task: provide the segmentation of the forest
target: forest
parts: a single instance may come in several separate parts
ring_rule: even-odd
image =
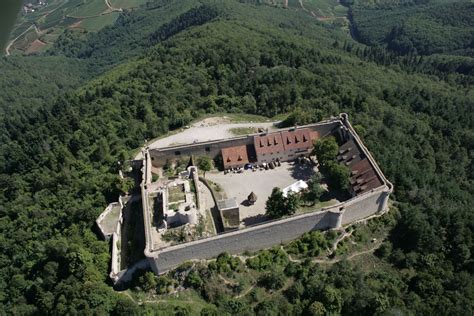
[[[50,51],[38,55],[1,58],[0,69],[7,75],[0,78],[0,302],[6,314],[123,314],[230,315],[416,314],[465,315],[474,313],[474,210],[474,117],[473,64],[465,38],[447,35],[446,51],[414,50],[404,56],[368,41],[356,42],[347,34],[302,12],[261,4],[257,1],[155,0],[138,9],[124,12],[114,24],[96,33],[66,31]],[[93,223],[109,201],[115,201],[120,193],[117,162],[127,160],[144,141],[189,124],[193,119],[220,112],[254,114],[270,117],[289,115],[291,120],[312,122],[345,112],[395,188],[392,211],[359,231],[385,229],[388,235],[375,253],[376,269],[344,260],[328,266],[311,261],[335,238],[330,234],[312,233],[282,248],[261,251],[243,260],[224,253],[215,261],[198,265],[186,264],[160,278],[147,271],[136,276],[131,287],[139,295],[152,292],[166,302],[138,305],[134,300],[114,290],[108,278],[110,255],[108,243],[101,240]],[[167,292],[179,285],[189,290],[193,304],[175,303]],[[462,27],[472,35],[472,20],[468,16]],[[249,278],[255,279],[252,290],[244,294]],[[400,34],[411,34],[410,22],[403,27]],[[358,9],[352,8],[356,25]],[[418,13],[432,17],[430,10]],[[451,52],[463,50],[457,57]]]
[[[385,45],[391,50],[400,54],[416,54],[420,55],[445,54],[473,57],[474,39],[474,4],[469,1],[451,1],[439,0],[417,1],[401,1],[385,0],[378,2],[359,0],[347,3],[350,7],[350,17],[353,21],[352,30],[356,38],[367,45]]]

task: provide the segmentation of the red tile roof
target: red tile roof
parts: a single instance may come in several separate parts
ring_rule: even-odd
[[[283,152],[284,150],[281,134],[278,132],[276,133],[272,133],[264,135],[258,135],[254,136],[254,144],[257,155],[271,153]]]
[[[281,133],[285,150],[296,149],[307,149],[313,146],[313,142],[312,142],[310,130],[307,127],[302,129],[298,129],[290,131],[282,131]]]
[[[350,181],[353,189],[356,194],[357,195],[371,190],[382,185],[381,181],[367,158],[365,158],[350,166],[351,170],[351,177]]]
[[[310,136],[311,140],[313,143],[314,145],[314,141],[318,140],[320,137],[320,133],[317,131],[310,131]]]
[[[240,145],[242,146],[237,146],[225,148],[221,149],[221,151],[223,159],[223,163],[225,168],[230,168],[236,166],[238,166],[249,163],[248,153],[247,150],[247,146],[245,145]]]

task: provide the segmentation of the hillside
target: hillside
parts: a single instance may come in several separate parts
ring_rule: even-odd
[[[457,61],[445,56],[435,62],[417,55],[395,56],[386,50],[362,45],[351,39],[345,30],[317,19],[307,12],[253,1],[179,1],[157,0],[141,8],[122,13],[114,24],[95,33],[63,32],[50,50],[39,56],[16,56],[0,60],[0,68],[8,71],[9,77],[0,79],[0,240],[0,301],[7,312],[14,314],[128,314],[161,313],[218,315],[335,313],[340,314],[472,314],[474,298],[473,269],[473,162],[474,132],[472,70],[466,60]],[[109,246],[95,234],[94,221],[109,201],[114,201],[121,190],[117,161],[127,160],[144,141],[186,125],[196,118],[219,112],[258,114],[269,117],[292,113],[300,122],[315,121],[346,111],[385,174],[395,185],[393,213],[378,223],[387,237],[378,251],[367,260],[375,266],[349,260],[325,266],[315,262],[291,260],[277,249],[259,252],[256,258],[245,263],[225,255],[212,264],[183,267],[176,272],[159,278],[149,274],[136,278],[132,289],[137,297],[145,297],[146,292],[160,294],[159,302],[138,305],[124,295],[114,291],[108,283]],[[185,301],[164,295],[172,284],[188,287]],[[307,237],[300,240],[305,257],[312,258],[308,250],[319,242]]]
[[[50,48],[60,34],[66,29],[87,32],[95,32],[105,27],[114,23],[122,12],[131,10],[148,2],[143,0],[47,0],[45,1],[23,1],[23,8],[19,14],[17,21],[11,33],[10,38],[12,41],[7,49],[7,54],[32,54],[44,51]]]
[[[420,1],[397,1],[387,0],[375,2],[362,0],[349,2],[351,10],[350,15],[353,22],[353,35],[362,42],[369,45],[385,45],[391,50],[403,54],[413,54],[428,55],[438,53],[445,53],[457,55],[473,56],[474,39],[474,4],[469,1],[442,1],[438,0]]]

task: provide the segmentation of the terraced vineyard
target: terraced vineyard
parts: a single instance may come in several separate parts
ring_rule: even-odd
[[[10,43],[7,54],[30,53],[36,53],[50,48],[59,35],[66,29],[80,29],[89,32],[95,32],[106,26],[111,25],[115,22],[121,11],[134,8],[145,3],[145,0],[118,0],[114,1],[96,0],[85,1],[81,0],[50,0],[46,5],[36,7],[35,12],[21,13],[15,26],[14,27],[10,36]],[[36,29],[32,29],[32,25],[36,25]]]

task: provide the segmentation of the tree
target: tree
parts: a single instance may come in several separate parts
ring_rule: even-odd
[[[320,164],[324,166],[330,161],[334,161],[336,158],[338,153],[339,147],[334,136],[330,136],[328,137],[324,137],[320,139],[315,142],[313,152],[316,156]]]
[[[324,188],[323,188],[320,183],[321,179],[321,175],[317,172],[316,174],[312,176],[310,180],[308,182],[308,187],[305,193],[304,194],[304,199],[308,202],[312,203],[312,205],[314,205],[316,201],[320,199],[321,195],[325,192]]]
[[[147,291],[155,290],[157,285],[157,278],[155,274],[153,272],[147,271],[146,273],[139,278],[139,285],[143,290],[149,292]]]
[[[323,294],[322,296],[324,305],[328,312],[336,314],[338,314],[341,312],[342,306],[343,301],[342,300],[341,294],[339,290],[331,286],[326,286],[324,289]]]
[[[326,164],[324,168],[327,176],[327,181],[330,188],[337,190],[347,190],[349,186],[349,181],[351,173],[349,168],[347,166],[339,164],[335,161],[331,161]]]
[[[272,269],[272,271],[266,273],[259,279],[259,283],[265,287],[266,288],[272,290],[276,290],[281,288],[285,284],[286,278],[285,274],[279,269]]]
[[[266,202],[266,214],[270,216],[270,217],[277,218],[283,216],[285,212],[285,199],[281,190],[277,187],[274,187],[270,196]]]
[[[319,121],[322,117],[321,113],[317,110],[309,109],[311,110],[305,109],[300,108],[302,107],[296,107],[287,117],[285,120],[280,123],[280,127],[285,127],[299,125],[304,125]]]
[[[315,301],[309,306],[308,311],[309,315],[314,316],[322,316],[326,315],[327,311],[323,303],[319,302],[320,301]]]
[[[291,193],[288,194],[287,197],[284,197],[282,191],[278,187],[274,187],[272,192],[266,203],[266,214],[273,218],[278,218],[286,215],[290,215],[294,214],[297,210],[299,206],[300,202],[298,195]]]
[[[117,177],[116,184],[116,188],[122,193],[128,193],[134,188],[135,184],[134,180],[131,178],[127,177],[123,178]]]
[[[200,315],[203,316],[216,316],[220,315],[220,314],[215,307],[207,306],[200,311]]]
[[[184,283],[187,287],[192,287],[196,289],[198,289],[202,286],[203,282],[202,278],[200,276],[196,271],[192,270],[187,276]]]
[[[294,214],[297,210],[300,204],[300,200],[298,195],[294,193],[290,192],[292,193],[288,193],[288,194],[284,201],[284,210],[286,214],[284,215],[290,215]]]
[[[212,161],[209,157],[205,156],[202,156],[197,159],[197,166],[200,170],[204,171],[204,177],[206,172],[211,170],[212,168]]]

